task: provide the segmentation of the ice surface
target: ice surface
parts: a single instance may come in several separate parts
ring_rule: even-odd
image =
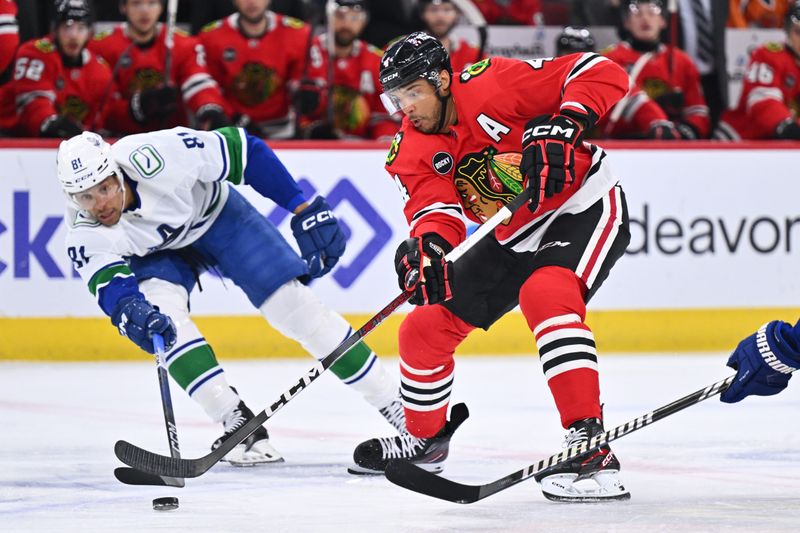
[[[345,473],[354,447],[363,439],[390,434],[392,429],[356,394],[347,390],[328,374],[299,395],[268,424],[274,445],[287,458],[286,464],[240,469],[220,464],[182,489],[124,486],[111,473],[119,464],[113,454],[114,441],[121,438],[161,453],[167,453],[155,368],[145,363],[93,364],[0,363],[0,531],[341,531],[352,532],[529,531],[800,531],[800,383],[791,383],[787,391],[771,398],[751,398],[730,407],[713,398],[615,442],[631,501],[578,506],[545,501],[532,479],[468,507],[431,499],[399,488],[378,477],[355,477]],[[563,432],[535,357],[459,358],[453,401],[467,401],[472,416],[455,435],[444,475],[471,484],[491,481],[560,450]],[[607,426],[617,425],[727,376],[724,354],[713,356],[601,356],[601,381]],[[264,408],[311,365],[307,360],[276,360],[226,363],[228,377],[255,412]],[[202,456],[221,431],[173,384],[172,388],[182,453],[187,457]],[[153,497],[179,496],[181,509],[165,513],[151,510]],[[386,360],[393,371],[397,359]]]

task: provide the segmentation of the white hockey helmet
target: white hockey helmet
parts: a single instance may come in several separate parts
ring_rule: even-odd
[[[122,184],[122,174],[119,167],[111,155],[111,146],[98,134],[86,131],[60,143],[57,156],[57,170],[58,178],[64,191],[70,196],[88,189],[96,185],[112,175],[116,175]]]

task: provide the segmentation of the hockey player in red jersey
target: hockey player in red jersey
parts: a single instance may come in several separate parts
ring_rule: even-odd
[[[268,10],[271,0],[234,0],[237,12],[204,28],[199,37],[206,49],[210,72],[220,85],[227,100],[232,106],[237,124],[247,127],[250,132],[263,137],[278,138],[289,138],[294,136],[294,113],[291,107],[291,94],[299,80],[304,68],[311,30],[309,26],[297,19],[277,14]]]
[[[206,55],[201,43],[179,30],[175,30],[170,72],[165,73],[168,52],[165,40],[167,27],[157,22],[163,11],[162,0],[120,0],[120,10],[126,18],[126,23],[119,25],[109,32],[98,34],[89,45],[90,49],[105,59],[112,67],[121,97],[109,105],[108,119],[115,133],[122,134],[138,133],[160,128],[192,123],[201,128],[212,129],[230,125],[225,108],[225,103],[218,86],[206,69]]]
[[[592,331],[585,322],[586,306],[630,241],[625,194],[604,161],[605,151],[581,140],[584,133],[626,93],[629,79],[618,65],[594,53],[522,61],[498,57],[487,58],[454,76],[445,50],[439,41],[424,33],[413,33],[389,48],[382,59],[381,80],[386,106],[406,114],[385,163],[403,197],[411,236],[398,246],[395,263],[400,287],[412,293],[409,301],[416,306],[405,318],[399,332],[401,387],[409,435],[365,441],[355,451],[353,473],[382,472],[391,458],[405,458],[431,471],[441,471],[452,433],[466,415],[464,407],[454,406],[449,423],[445,415],[454,378],[453,352],[475,327],[486,328],[519,303],[540,354],[540,361],[571,447],[603,431],[596,352]],[[587,458],[560,465],[538,477],[547,498],[574,501],[625,499],[630,496],[618,477],[619,462],[607,445]],[[481,224],[528,187],[534,199],[467,252],[454,264],[446,262],[443,256],[466,237],[466,219]]]
[[[750,62],[745,75],[743,89],[736,109],[725,111],[714,133],[715,138],[723,140],[762,139],[789,139],[800,140],[800,124],[797,119],[800,108],[800,19],[800,3],[794,3],[786,18],[785,27],[787,36],[785,43],[768,43],[754,50],[751,55]]]
[[[334,52],[336,59],[333,65],[333,102],[328,102],[329,91],[322,92],[327,96],[319,99],[319,106],[305,118],[311,121],[306,127],[306,137],[364,138],[390,140],[399,128],[399,123],[386,113],[380,99],[380,87],[378,78],[381,50],[358,38],[368,21],[368,5],[366,0],[335,0],[336,7],[331,23],[334,34]],[[321,89],[327,85],[329,63],[327,33],[314,38],[310,51],[307,78],[315,80]],[[298,93],[304,98],[313,97],[314,89],[302,88]],[[333,133],[327,123],[327,114],[330,110],[333,116]]]
[[[16,122],[16,112],[13,94],[13,88],[9,82],[12,78],[13,62],[19,43],[19,32],[16,18],[17,6],[15,0],[0,0],[0,133],[9,132]]]
[[[666,27],[666,12],[662,0],[627,0],[622,10],[624,25],[631,37],[603,51],[604,55],[626,69],[632,77],[636,88],[640,88],[648,97],[658,103],[683,139],[707,138],[710,133],[710,121],[709,110],[701,89],[698,71],[690,57],[677,47],[668,47],[661,43],[660,34]]]
[[[11,101],[16,107],[16,133],[24,136],[69,137],[80,133],[87,128],[101,128],[103,124],[101,105],[104,89],[111,81],[111,73],[107,64],[88,50],[86,46],[91,36],[92,15],[87,0],[59,0],[56,9],[53,31],[51,35],[24,43],[17,52],[13,78],[10,84]],[[13,123],[14,119],[6,115],[4,122]]]
[[[449,54],[452,68],[457,73],[481,59],[479,49],[471,45],[465,40],[450,35],[458,20],[460,14],[456,6],[449,0],[419,0],[420,16],[425,26],[426,32],[435,37],[444,45]]]
[[[657,103],[652,100],[640,89],[634,87],[631,92],[618,102],[612,111],[600,119],[592,132],[586,132],[585,138],[645,138],[667,140],[681,138],[675,127],[666,114]],[[556,52],[559,57],[574,53],[595,52],[595,40],[588,28],[566,26],[556,40]]]
[[[16,18],[17,10],[16,2],[13,0],[0,0],[0,84],[7,82],[10,74],[11,73],[7,72],[14,58],[17,47],[19,44],[19,35],[18,26]]]

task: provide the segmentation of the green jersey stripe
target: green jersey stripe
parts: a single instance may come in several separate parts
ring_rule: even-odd
[[[228,153],[222,155],[228,158],[229,170],[226,179],[236,185],[243,183],[243,174],[246,158],[246,140],[244,132],[241,128],[226,127],[214,130],[223,137],[224,143]]]
[[[88,284],[89,289],[93,296],[97,296],[98,290],[108,284],[115,277],[125,277],[134,276],[128,265],[124,263],[113,263],[99,270],[93,275]]]

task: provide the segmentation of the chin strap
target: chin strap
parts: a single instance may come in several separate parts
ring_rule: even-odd
[[[444,126],[446,118],[447,110],[447,103],[449,99],[449,96],[442,96],[437,93],[437,96],[442,107],[438,124],[436,131],[440,133]]]

